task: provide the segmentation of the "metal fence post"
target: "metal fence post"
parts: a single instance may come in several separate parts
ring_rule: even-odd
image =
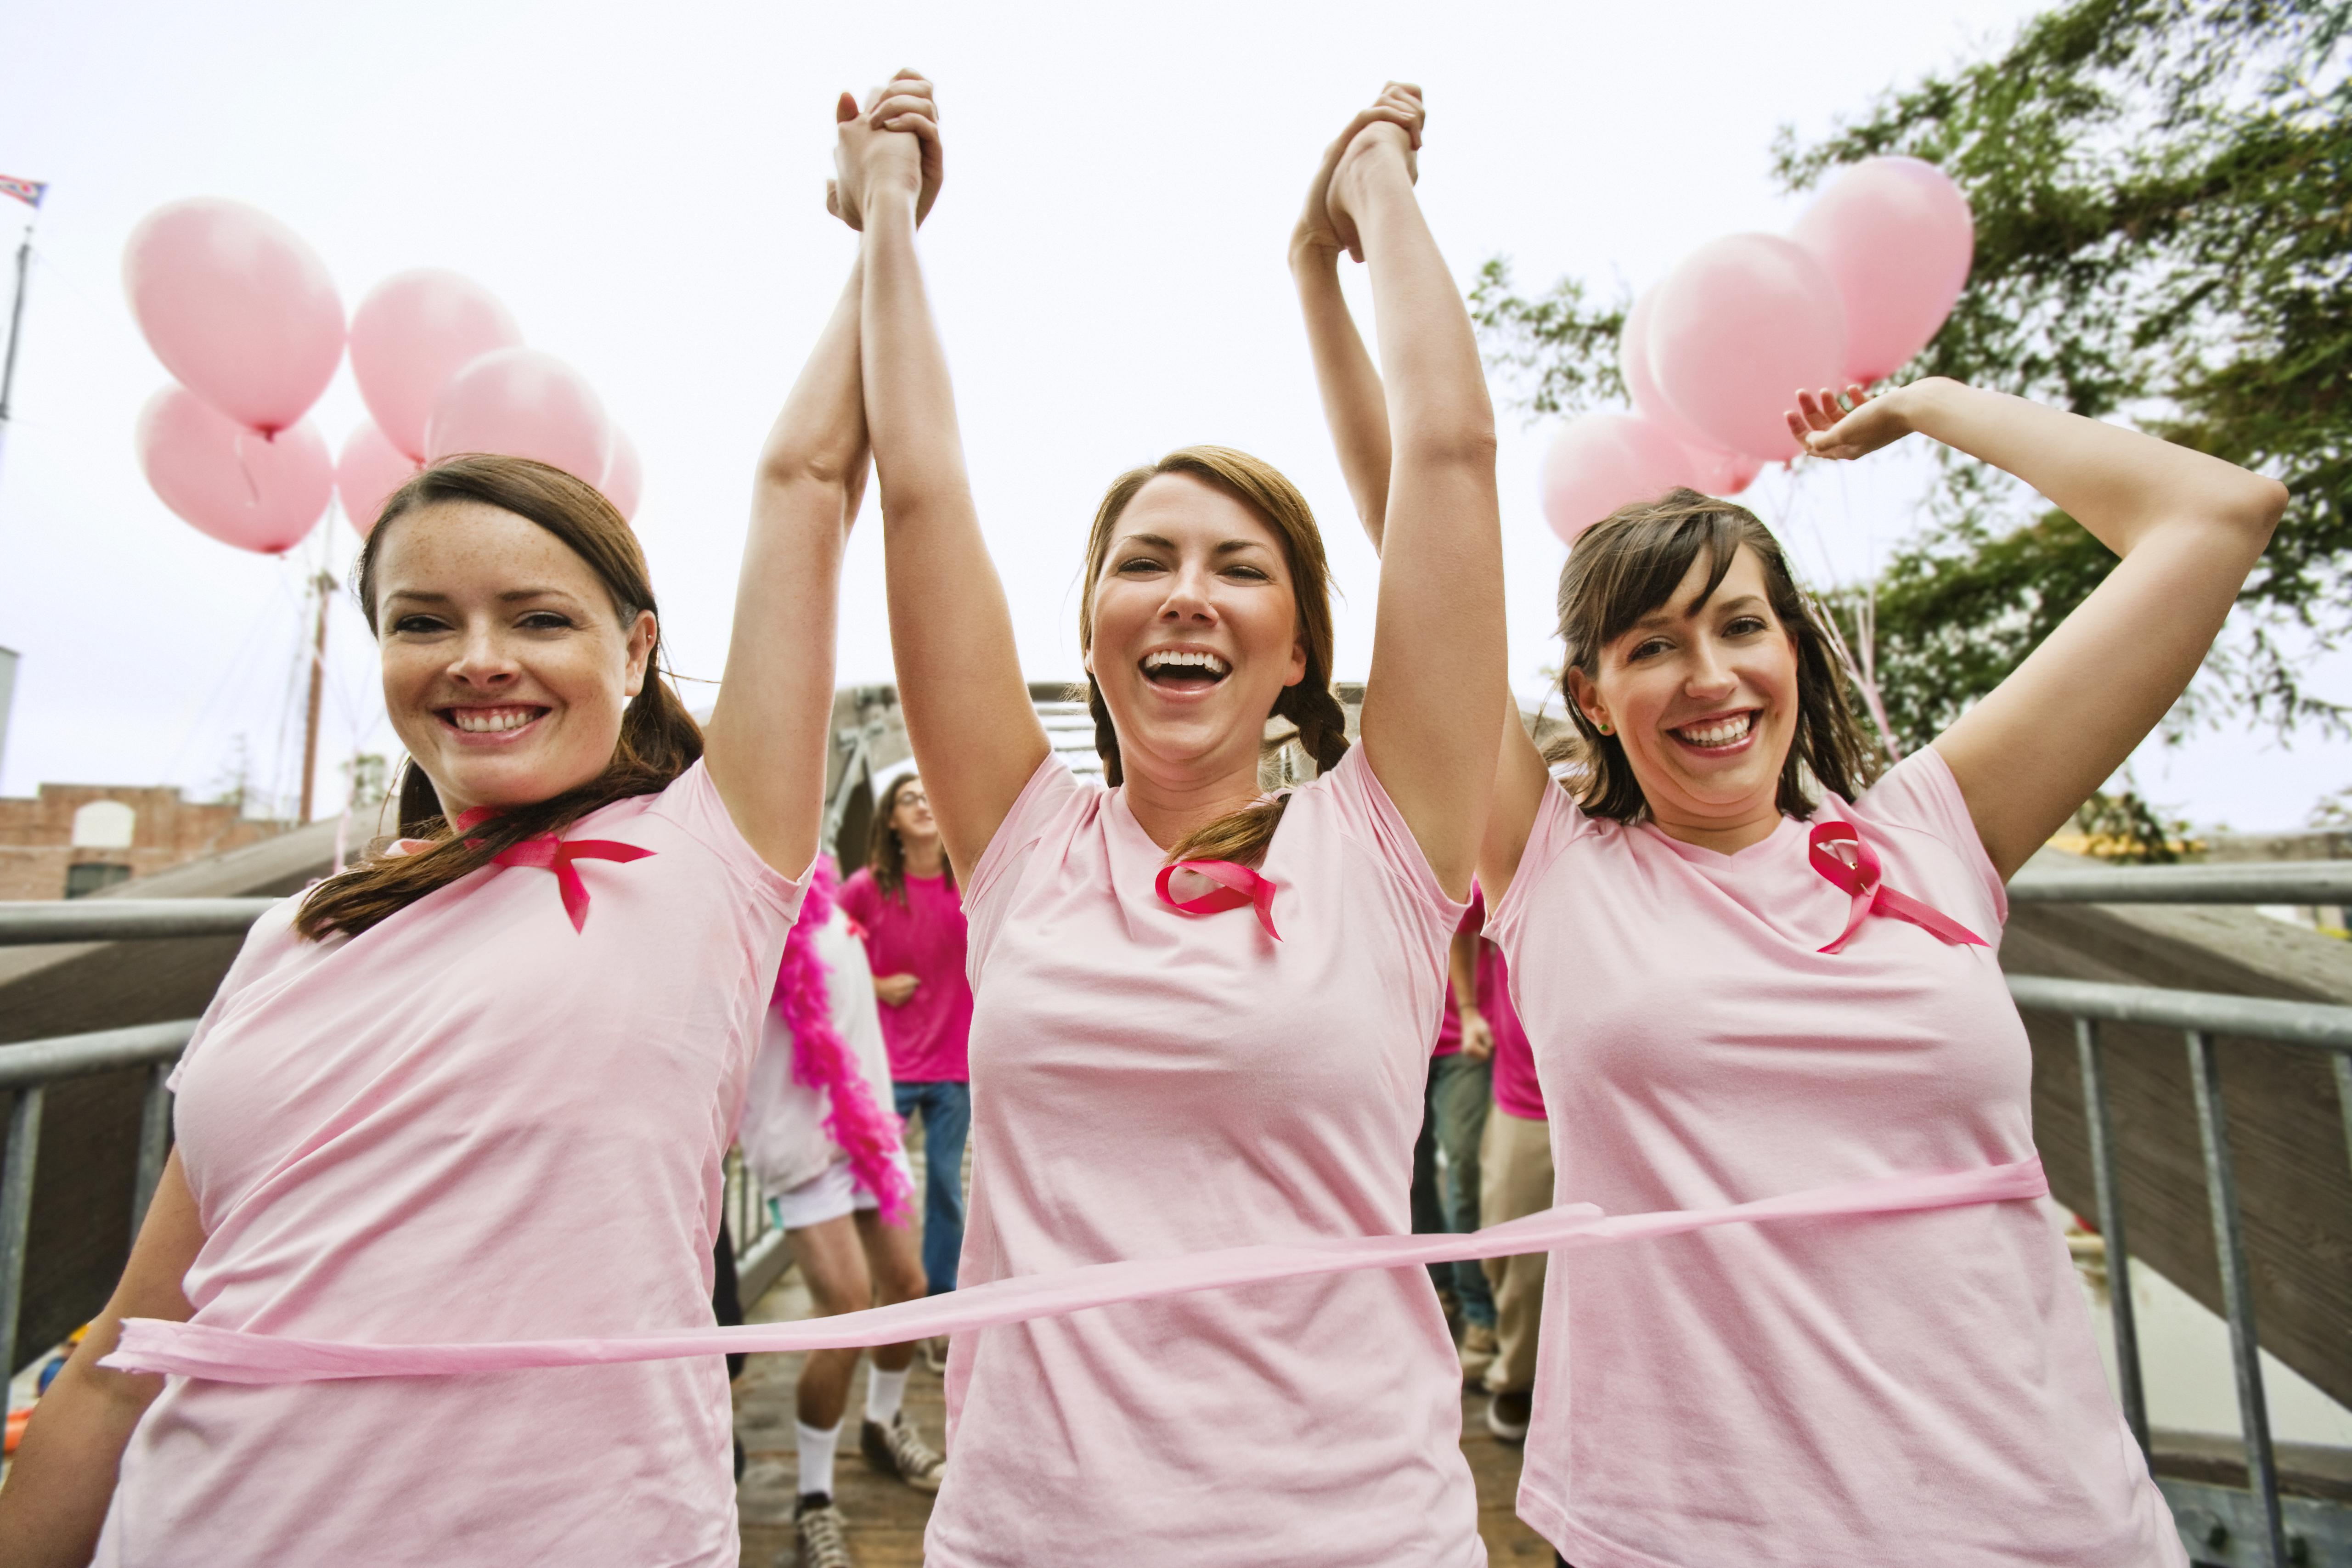
[[[2146,1456],[2152,1456],[2130,1281],[2128,1254],[2115,1152],[2112,1122],[2096,1023],[2078,1016],[2074,1021],[2080,1061],[2099,1228],[2105,1242],[2120,1401],[2129,1428]]]
[[[16,1352],[20,1317],[32,1194],[46,1087],[35,1085],[18,1089],[13,1099],[5,1163],[0,1164],[0,1352],[8,1376],[16,1370]]]
[[[2252,1297],[2251,1278],[2243,1242],[2214,1040],[2206,1031],[2190,1030],[2186,1037],[2205,1163],[2215,1239],[2234,1366],[2251,1490],[2263,1511],[2264,1563],[2271,1568],[2289,1568]]]
[[[132,1202],[131,1237],[134,1247],[168,1156],[173,1096],[166,1084],[175,1064],[163,1061],[151,1066],[143,1100]]]
[[[2339,1108],[2345,1125],[2347,1140],[2347,1158],[2352,1158],[2352,1052],[2337,1051],[2333,1059],[2335,1083],[2339,1100]]]

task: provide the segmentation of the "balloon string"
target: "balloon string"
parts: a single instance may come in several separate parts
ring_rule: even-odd
[[[312,1340],[142,1318],[124,1319],[117,1348],[100,1363],[114,1370],[175,1374],[237,1384],[275,1384],[383,1376],[419,1376],[656,1361],[731,1352],[790,1352],[887,1344],[1199,1291],[1313,1276],[1574,1249],[1740,1223],[1882,1215],[2040,1198],[2049,1191],[2038,1156],[2013,1163],[1940,1174],[1885,1176],[1727,1206],[1608,1216],[1592,1205],[1570,1204],[1471,1234],[1310,1239],[1099,1264],[1013,1278],[871,1310],[792,1322],[509,1342],[384,1344]]]

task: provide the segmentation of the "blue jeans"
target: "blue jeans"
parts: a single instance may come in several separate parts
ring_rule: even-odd
[[[1418,1233],[1467,1233],[1479,1228],[1480,1192],[1479,1148],[1492,1096],[1491,1064],[1456,1054],[1432,1059],[1426,1085],[1423,1124],[1415,1150],[1413,1228]],[[1454,1289],[1466,1322],[1492,1329],[1496,1324],[1495,1306],[1482,1264],[1472,1262],[1430,1265],[1433,1280],[1440,1289]],[[1442,1178],[1435,1170],[1434,1153],[1443,1149],[1446,1162]]]
[[[909,1123],[920,1116],[925,1142],[926,1186],[921,1257],[929,1293],[940,1294],[955,1290],[964,1229],[964,1207],[961,1170],[971,1118],[970,1088],[964,1081],[898,1082],[893,1085],[897,1113]]]

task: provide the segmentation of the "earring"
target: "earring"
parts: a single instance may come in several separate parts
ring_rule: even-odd
[[[1613,735],[1613,725],[1606,721],[1601,721],[1598,724],[1599,731],[1604,735]]]

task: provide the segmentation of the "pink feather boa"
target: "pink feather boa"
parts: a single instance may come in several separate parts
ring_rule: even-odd
[[[848,1156],[856,1181],[876,1198],[885,1223],[906,1224],[913,1218],[911,1186],[892,1154],[900,1145],[901,1124],[897,1115],[877,1104],[872,1089],[833,1019],[827,967],[815,949],[815,934],[834,915],[838,877],[820,856],[796,923],[790,933],[771,1002],[794,1038],[792,1074],[795,1083],[824,1091],[830,1107],[823,1124],[827,1135]]]

